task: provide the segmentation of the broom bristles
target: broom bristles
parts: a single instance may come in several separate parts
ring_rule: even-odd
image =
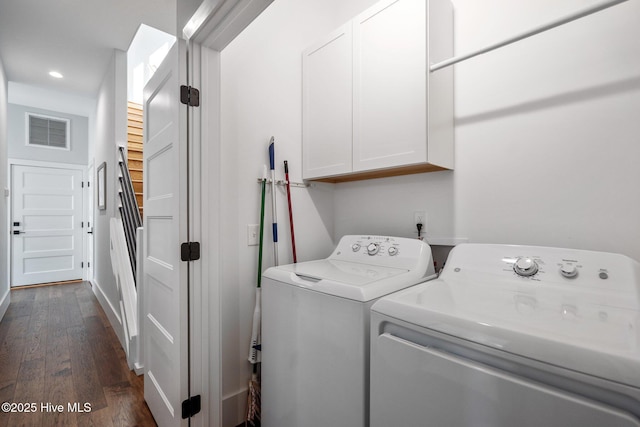
[[[249,387],[247,401],[247,413],[245,425],[255,426],[255,422],[260,420],[260,386],[255,377],[249,381]]]

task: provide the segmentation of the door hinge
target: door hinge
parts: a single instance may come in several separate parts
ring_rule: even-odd
[[[84,262],[81,262],[81,268],[84,268]]]
[[[188,242],[181,244],[181,261],[194,261],[200,259],[200,242]]]
[[[84,228],[84,222],[81,222],[81,228]]]
[[[201,395],[191,396],[189,399],[182,401],[182,419],[186,419],[192,417],[197,414],[201,411]]]
[[[90,187],[90,181],[87,181],[87,187]]]
[[[182,85],[180,88],[180,101],[184,104],[190,106],[197,107],[200,105],[199,98],[199,90],[190,86]]]
[[[81,181],[81,188],[84,188],[84,181]]]

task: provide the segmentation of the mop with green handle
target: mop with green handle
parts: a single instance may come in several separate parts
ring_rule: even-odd
[[[260,361],[260,349],[261,341],[260,337],[261,317],[261,288],[262,260],[264,221],[265,198],[267,177],[267,173],[266,166],[264,166],[261,184],[261,201],[260,216],[259,239],[259,248],[257,277],[256,298],[253,319],[252,335],[250,344],[248,361],[253,365],[252,376],[249,385],[247,407],[246,425],[250,424],[255,426],[255,421],[260,419],[260,386],[258,381],[257,368]]]
[[[255,364],[260,362],[260,351],[259,353],[260,341],[261,311],[261,287],[262,265],[263,240],[264,228],[265,197],[267,177],[266,166],[264,166],[263,173],[263,177],[261,183],[261,201],[260,216],[259,239],[259,247],[257,277],[256,298],[253,319],[252,333],[249,351],[249,355],[248,359],[250,363]]]

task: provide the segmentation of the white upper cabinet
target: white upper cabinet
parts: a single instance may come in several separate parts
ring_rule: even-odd
[[[341,170],[325,168],[305,168],[302,175],[306,179],[322,179],[335,182],[440,170],[453,168],[453,77],[451,68],[429,73],[429,64],[453,56],[453,10],[449,0],[384,0],[365,11],[341,28],[342,33],[352,28],[350,52],[339,57],[326,54],[311,61],[308,56],[328,48],[330,43],[335,43],[336,32],[305,51],[303,69],[303,154],[305,165],[320,164],[330,156],[332,165],[341,165]],[[352,97],[335,97],[336,90],[344,90],[348,87],[352,87]],[[334,130],[318,129],[320,119]],[[346,71],[331,74],[331,79],[324,75],[327,69]],[[332,134],[338,132],[341,139],[325,140]],[[319,160],[314,158],[319,151],[323,153]],[[345,61],[341,65],[335,64],[337,60]],[[346,79],[339,82],[332,79]]]
[[[426,86],[425,71],[427,67],[425,54],[419,54],[426,51],[426,6],[424,0],[397,0],[381,2],[354,19],[354,116],[353,171],[359,171],[417,163],[426,161]]]
[[[352,170],[352,99],[353,95],[352,76],[352,24],[349,22],[303,52],[303,144],[303,177],[327,176],[347,173]]]

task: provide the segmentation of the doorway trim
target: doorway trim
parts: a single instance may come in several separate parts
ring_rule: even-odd
[[[221,205],[219,201],[222,179],[219,173],[222,153],[220,127],[221,120],[220,91],[221,82],[220,61],[221,51],[273,2],[273,0],[235,0],[221,3],[215,0],[204,0],[183,29],[183,37],[187,43],[190,57],[188,84],[201,90],[200,107],[194,109],[187,125],[192,136],[192,161],[190,173],[191,213],[190,239],[202,242],[202,261],[194,263],[192,272],[193,284],[191,301],[199,301],[191,307],[192,376],[191,380],[192,394],[201,392],[203,399],[202,412],[192,418],[190,426],[203,426],[219,427],[234,420],[235,414],[226,414],[222,405],[226,400],[222,389],[223,361],[222,353],[223,341],[221,306],[221,255],[225,248],[221,239]]]
[[[8,238],[6,243],[8,268],[7,270],[9,281],[9,288],[12,289],[13,267],[13,251],[12,243],[13,239],[10,238],[11,223],[12,219],[14,191],[13,190],[13,166],[26,166],[39,167],[69,169],[82,171],[82,181],[85,182],[87,175],[87,166],[83,165],[68,163],[47,162],[23,159],[9,158],[8,161],[7,176],[8,187],[10,190],[7,206],[8,211],[7,220]],[[83,191],[83,206],[82,210],[83,219],[86,223],[87,208]],[[82,240],[83,250],[82,252],[83,258],[87,255],[84,249],[86,246],[86,235],[82,232]],[[83,277],[85,273],[85,269],[83,266]]]
[[[84,212],[83,216],[88,229],[84,234],[83,238],[84,252],[84,258],[87,262],[87,268],[83,271],[85,280],[93,283],[95,267],[95,262],[94,258],[95,252],[95,237],[92,233],[93,238],[89,239],[87,235],[89,232],[93,233],[95,222],[94,218],[95,216],[95,180],[93,179],[95,172],[95,159],[91,159],[88,163],[84,179],[87,184],[85,188],[85,193],[86,197],[83,198],[84,208]]]

